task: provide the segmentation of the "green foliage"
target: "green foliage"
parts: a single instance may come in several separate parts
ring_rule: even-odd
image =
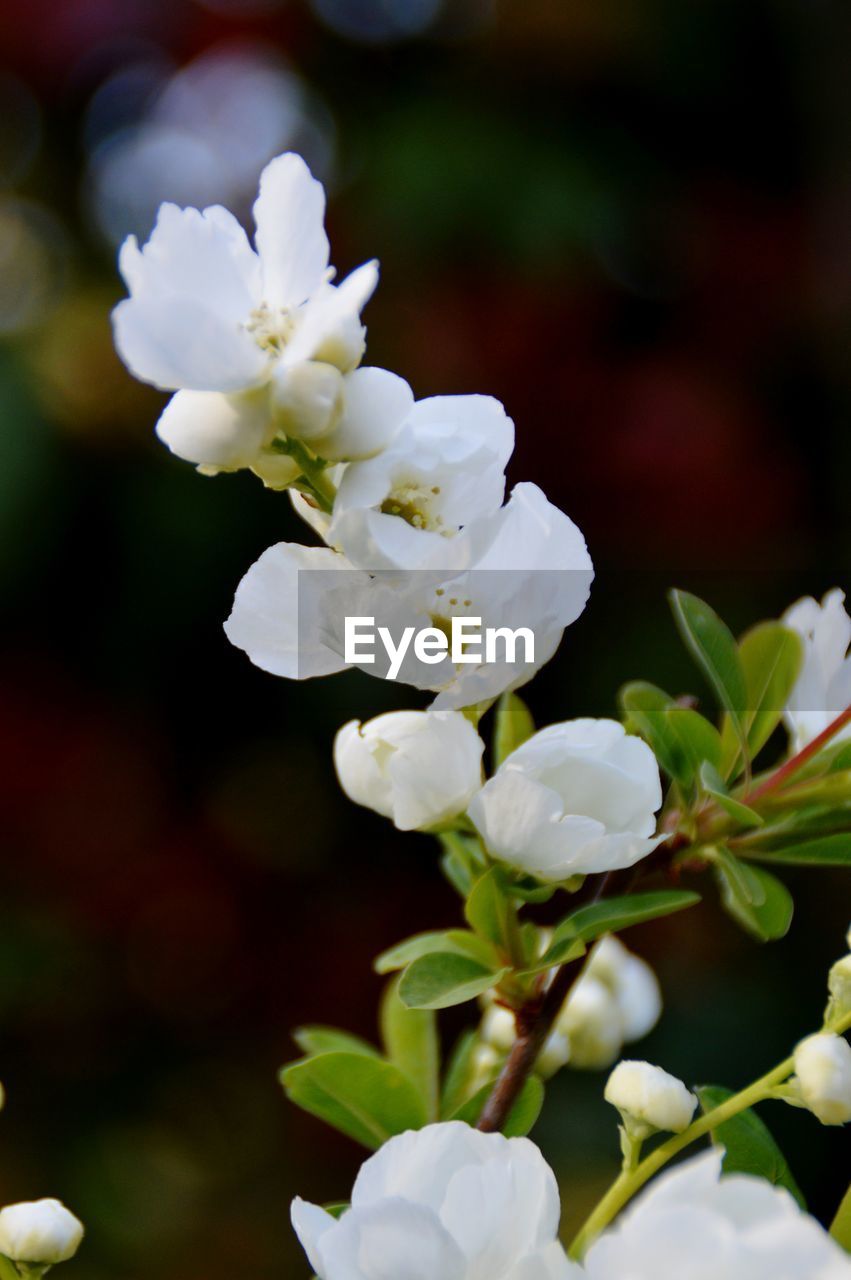
[[[317,1025],[310,1025],[296,1029],[292,1037],[305,1054],[312,1056],[322,1053],[335,1052],[354,1052],[376,1057],[380,1056],[377,1049],[366,1041],[354,1035],[332,1027]]]
[[[435,1014],[431,1011],[407,1008],[398,996],[398,980],[393,980],[386,988],[380,1008],[380,1024],[383,1042],[389,1060],[402,1071],[416,1087],[425,1104],[427,1119],[432,1122],[438,1118],[440,1055],[440,1048]]]
[[[468,930],[454,929],[453,930],[429,932],[415,935],[395,945],[379,955],[374,962],[374,970],[380,974],[390,973],[404,968],[418,958],[436,952],[449,952],[470,957],[487,967],[498,967],[499,961],[495,949],[482,938]]]
[[[577,944],[584,945],[607,933],[618,932],[625,928],[669,915],[698,903],[701,895],[687,890],[663,890],[605,899],[578,909],[568,915],[556,926],[550,947],[530,972],[537,972],[563,962]]]
[[[695,710],[680,706],[664,691],[647,682],[635,681],[625,685],[620,694],[620,701],[628,727],[634,728],[649,744],[665,772],[686,791],[693,785],[703,762],[708,760],[716,766],[720,762],[722,747],[720,733],[707,719]]]
[[[746,739],[743,719],[748,703],[746,681],[738,648],[731,632],[709,605],[690,593],[675,589],[669,595],[674,618],[683,640],[714,692],[720,704],[727,712],[739,743],[746,751]]]
[[[786,1160],[766,1125],[753,1110],[745,1110],[712,1131],[712,1141],[725,1148],[723,1166],[726,1173],[742,1173],[762,1178],[789,1191],[803,1209],[806,1203]],[[732,1091],[720,1086],[703,1086],[696,1090],[704,1114],[712,1110],[733,1096]]]
[[[715,726],[694,709],[673,705],[666,710],[666,721],[670,730],[677,739],[685,761],[686,775],[688,783],[699,776],[701,766],[705,763],[717,768],[722,756],[722,743],[721,736]]]
[[[509,1112],[501,1132],[507,1136],[525,1136],[532,1129],[542,1109],[544,1098],[544,1086],[539,1077],[532,1075],[526,1079],[515,1103]],[[484,1085],[453,1114],[446,1118],[464,1121],[472,1126],[476,1124],[492,1090],[493,1080]]]
[[[441,869],[448,880],[460,895],[466,898],[476,880],[486,868],[479,841],[476,837],[464,835],[458,832],[446,832],[439,835],[442,848]]]
[[[738,654],[745,681],[746,701],[742,722],[750,758],[755,758],[779,723],[785,706],[800,672],[803,659],[803,642],[797,633],[776,621],[761,623],[747,632],[738,644]],[[728,714],[723,727],[724,752],[722,771],[727,777],[743,764],[740,739],[732,719]]]
[[[413,1082],[394,1064],[362,1053],[348,1052],[330,1052],[303,1059],[281,1069],[280,1080],[291,1101],[370,1149],[376,1149],[395,1134],[423,1127],[427,1121],[426,1105]]]
[[[515,693],[505,692],[499,698],[496,709],[492,748],[494,769],[498,768],[509,755],[533,735],[535,727],[531,714],[525,704]]]
[[[851,866],[851,832],[829,835],[818,839],[803,841],[773,849],[750,845],[741,848],[741,854],[749,859],[791,865]]]
[[[451,952],[433,952],[420,957],[407,966],[402,975],[399,987],[399,997],[408,1008],[425,1009],[442,1009],[471,1000],[499,982],[509,971],[506,967],[495,971],[471,957]]]
[[[851,1254],[851,1186],[849,1186],[831,1225],[830,1234],[845,1251]]]
[[[512,906],[507,898],[505,884],[498,868],[493,867],[476,881],[467,900],[464,915],[472,929],[482,938],[498,947],[505,947],[510,933]]]
[[[457,1113],[465,1099],[470,1096],[470,1082],[473,1072],[473,1057],[478,1038],[474,1030],[468,1029],[461,1034],[454,1047],[446,1065],[440,1100],[440,1119],[446,1119]]]
[[[724,908],[744,929],[761,941],[775,940],[786,935],[791,923],[794,906],[791,894],[778,879],[760,867],[751,866],[737,859],[727,850],[716,850],[714,858]]]
[[[709,761],[705,761],[700,770],[700,778],[702,790],[716,801],[719,806],[738,824],[745,827],[762,826],[765,819],[756,811],[730,795],[724,782],[717,770]]]

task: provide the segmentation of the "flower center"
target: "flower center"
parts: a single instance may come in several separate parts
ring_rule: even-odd
[[[262,350],[275,354],[280,354],[294,332],[295,321],[291,311],[286,308],[272,308],[265,302],[251,312],[245,327]]]
[[[436,500],[442,491],[438,485],[428,487],[416,482],[395,484],[389,495],[382,503],[380,509],[383,513],[397,516],[416,528],[442,532],[443,519],[437,507]]]

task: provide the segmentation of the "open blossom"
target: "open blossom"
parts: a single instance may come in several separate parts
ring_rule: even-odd
[[[851,704],[851,620],[844,606],[845,596],[841,590],[833,589],[825,595],[820,605],[813,597],[803,598],[787,610],[782,621],[801,636],[804,643],[804,656],[802,668],[786,708],[785,718],[791,734],[793,751],[798,751],[820,734],[837,716]],[[835,741],[851,737],[851,725],[836,736]]]
[[[461,712],[396,711],[384,714],[364,724],[353,720],[341,728],[334,742],[334,760],[341,786],[352,800],[392,819],[398,830],[426,829],[462,814],[481,783],[481,759],[485,747],[474,726]]]
[[[590,1280],[708,1280],[851,1280],[851,1261],[816,1220],[802,1211],[788,1192],[760,1179],[744,1175],[721,1176],[722,1151],[714,1150],[693,1159],[658,1179],[590,1248],[577,1275]]]
[[[627,1131],[632,1137],[642,1140],[657,1131],[683,1132],[690,1124],[698,1100],[680,1080],[657,1066],[643,1061],[622,1061],[617,1065],[607,1081],[604,1096],[609,1103],[620,1111]]]
[[[501,403],[488,395],[434,396],[413,404],[394,434],[391,446],[370,459],[352,463],[344,471],[336,497],[328,537],[359,568],[468,568],[489,537],[483,519],[498,513],[505,494],[505,468],[514,446],[514,428]],[[465,527],[466,537],[457,538]]]
[[[50,1197],[33,1202],[24,1202],[4,1207],[0,1213],[0,1253],[17,1262],[52,1265],[70,1259],[77,1251],[84,1235],[83,1224],[59,1201]]]
[[[557,1239],[559,1199],[555,1177],[536,1146],[527,1139],[481,1133],[459,1122],[446,1122],[393,1137],[362,1166],[354,1184],[350,1207],[338,1221],[319,1207],[296,1198],[291,1209],[294,1228],[319,1280],[567,1280],[575,1273]]]
[[[404,573],[357,567],[338,550],[282,542],[268,549],[241,580],[225,630],[228,638],[260,668],[294,680],[326,675],[353,665],[385,679],[392,664],[378,644],[368,659],[346,662],[345,618],[373,617],[376,630],[383,625],[399,644],[406,628],[449,630],[452,618],[479,618],[481,628],[527,628],[534,633],[534,662],[526,662],[522,643],[513,654],[501,650],[495,661],[455,664],[448,653],[435,663],[421,662],[410,645],[394,679],[436,693],[436,709],[458,708],[480,702],[526,682],[555,653],[565,628],[578,618],[586,604],[594,571],[580,530],[533,484],[518,484],[506,504],[471,536],[482,545],[475,563],[464,573],[451,566]],[[451,561],[451,538],[441,540]]]
[[[810,1111],[825,1125],[842,1125],[851,1121],[851,1047],[845,1039],[832,1033],[818,1033],[808,1037],[797,1046],[794,1055],[795,1076],[803,1101]]]
[[[580,719],[551,726],[537,733],[509,755],[470,806],[469,814],[493,855],[545,881],[558,882],[578,873],[594,873],[630,866],[651,852],[664,837],[655,835],[655,815],[663,800],[659,772],[653,752],[641,739],[626,734],[621,724],[611,720]]]
[[[253,466],[272,483],[286,483],[299,473],[293,460],[269,448],[278,433],[326,443],[335,458],[334,433],[345,417],[348,379],[362,358],[365,342],[360,313],[377,283],[377,265],[370,261],[337,285],[331,283],[328,240],[324,229],[325,193],[299,156],[290,152],[272,160],[262,173],[254,214],[257,229],[254,248],[235,217],[219,205],[201,211],[162,204],[150,239],[141,249],[132,235],[122,245],[118,264],[130,294],[115,310],[113,318],[117,350],[132,373],[159,388],[176,391],[158,423],[157,433],[172,451],[209,472]],[[370,396],[380,407],[363,440],[348,422],[346,457],[367,455],[386,442],[381,432],[387,415],[380,406],[385,371],[374,370]],[[386,373],[389,398],[395,400],[397,379]]]

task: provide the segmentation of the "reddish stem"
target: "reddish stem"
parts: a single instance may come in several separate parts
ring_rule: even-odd
[[[748,804],[773,792],[784,785],[799,769],[819,752],[839,731],[851,722],[851,705],[831,722],[820,734],[787,761],[774,773],[746,797]]]

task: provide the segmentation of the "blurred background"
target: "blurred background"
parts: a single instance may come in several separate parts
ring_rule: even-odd
[[[369,1035],[379,990],[370,958],[411,931],[455,923],[457,908],[426,837],[405,838],[337,794],[329,755],[338,725],[408,701],[405,692],[354,673],[299,688],[258,672],[220,630],[239,576],[269,543],[298,532],[288,504],[249,475],[202,479],[156,444],[152,429],[164,397],[132,381],[112,353],[108,314],[121,294],[114,253],[125,233],[148,234],[158,202],[225,203],[245,217],[265,160],[295,147],[329,186],[333,259],[342,273],[374,254],[382,260],[383,281],[368,311],[370,361],[405,373],[417,393],[484,391],[500,396],[519,427],[512,477],[535,480],[582,525],[599,571],[590,607],[528,696],[541,719],[614,712],[617,686],[633,676],[704,694],[677,643],[663,594],[674,583],[705,594],[738,631],[803,594],[851,584],[847,336],[851,295],[850,10],[838,0],[516,0],[33,0],[4,4],[0,24],[0,554],[3,618],[0,676],[0,1074],[9,1096],[0,1124],[0,1202],[57,1194],[88,1222],[88,1243],[70,1271],[81,1280],[270,1280],[309,1271],[287,1227],[290,1196],[345,1198],[361,1152],[284,1102],[275,1070],[295,1053],[288,1031],[303,1020],[334,1022]],[[689,1079],[739,1086],[814,1026],[851,911],[847,880],[827,872],[790,878],[799,906],[790,937],[766,949],[748,941],[716,910],[712,888],[699,912],[630,938],[662,975],[667,1015],[641,1052]],[[536,1134],[561,1175],[567,1225],[574,1225],[617,1163],[615,1127],[596,1078],[565,1071],[550,1087],[546,1125]],[[848,1147],[803,1113],[769,1115],[815,1211],[832,1214]]]

